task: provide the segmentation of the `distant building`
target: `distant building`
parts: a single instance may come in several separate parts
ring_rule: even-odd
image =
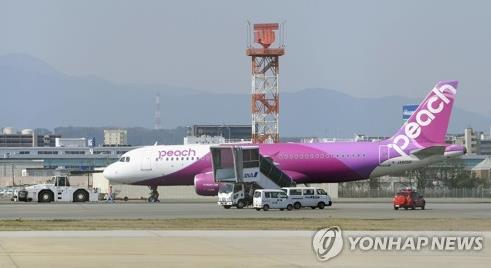
[[[405,123],[417,109],[419,105],[417,104],[405,104],[407,105],[403,105],[402,110],[402,118]]]
[[[14,129],[10,127],[3,128],[2,134],[0,134],[0,147],[54,147],[56,138],[60,138],[60,135],[38,135],[31,129],[24,129],[19,133]]]
[[[471,169],[474,175],[479,178],[490,179],[491,177],[491,158],[486,158],[478,164]]]
[[[74,148],[81,147],[85,147],[87,146],[87,142],[86,138],[56,138],[55,141],[55,146],[58,147],[65,147]]]
[[[228,142],[251,141],[251,136],[252,130],[251,125],[194,125],[188,128],[187,133],[187,137],[184,138],[184,143],[188,144],[199,143],[221,143]]]
[[[464,134],[452,135],[447,135],[446,139],[446,143],[464,145],[468,154],[478,155],[482,155],[486,156],[491,155],[491,135],[486,135],[482,132],[475,131],[471,128],[467,128],[464,130]]]
[[[478,137],[477,133],[471,128],[466,128],[464,131],[464,144],[462,144],[466,147],[467,153],[472,154],[479,154],[479,150]]]
[[[51,176],[57,168],[62,168],[71,171],[90,171],[100,167],[104,167],[118,160],[121,155],[132,149],[139,148],[126,146],[120,147],[116,146],[106,147],[96,147],[92,148],[86,147],[56,147],[20,147],[0,148],[0,186],[5,185],[11,185],[14,178],[18,181],[21,177]]]
[[[190,144],[219,144],[226,143],[225,138],[224,138],[220,136],[207,136],[203,135],[205,136],[198,136],[200,137],[192,136],[188,136],[184,137],[184,143],[185,145]]]
[[[302,143],[324,143],[343,142],[375,142],[387,139],[390,137],[380,136],[367,136],[363,134],[357,134],[352,138],[336,138],[328,137],[304,138],[300,139],[301,144]]]
[[[127,130],[121,129],[107,129],[109,130],[104,130],[104,145],[109,146],[123,146],[128,145]]]

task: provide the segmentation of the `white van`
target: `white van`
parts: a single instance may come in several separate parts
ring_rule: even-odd
[[[331,206],[332,203],[331,199],[324,189],[315,187],[286,187],[281,189],[288,195],[295,209],[299,209],[302,207],[310,207],[314,210],[317,206],[320,209],[324,209],[325,206]]]
[[[271,208],[276,208],[282,210],[286,209],[291,210],[293,209],[293,205],[291,201],[285,193],[284,191],[280,190],[271,190],[261,189],[259,190],[255,190],[254,195],[253,202],[253,206],[258,211],[262,209],[265,211],[269,210]]]

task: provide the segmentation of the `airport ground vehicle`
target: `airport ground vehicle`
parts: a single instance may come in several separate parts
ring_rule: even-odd
[[[332,202],[330,196],[326,193],[324,189],[320,188],[312,187],[285,187],[281,189],[288,195],[288,196],[292,201],[293,205],[295,209],[299,209],[302,207],[310,207],[313,209],[317,208],[322,209],[326,206],[331,206]]]
[[[259,190],[255,190],[254,194],[253,203],[253,207],[258,211],[262,209],[267,212],[270,208],[277,209],[283,210],[286,209],[290,211],[293,209],[293,205],[291,201],[285,193],[284,191],[275,189],[274,190],[270,189],[261,189]]]
[[[418,194],[419,193],[414,190],[409,188],[408,189],[404,189],[400,191],[394,196],[393,201],[393,205],[395,210],[398,210],[400,208],[409,209],[410,207],[413,211],[416,207],[419,207],[424,210],[426,204],[425,200],[422,195]]]
[[[227,209],[231,208],[233,206],[238,207],[236,208],[241,209],[252,204],[253,198],[252,194],[254,190],[250,184],[242,183],[221,183],[219,187],[218,196],[218,205],[220,205]]]
[[[54,176],[46,183],[29,186],[15,192],[13,199],[14,201],[35,202],[54,202],[58,201],[71,202],[79,202],[98,201],[98,193],[96,189],[90,189],[74,186],[70,186],[68,176]]]

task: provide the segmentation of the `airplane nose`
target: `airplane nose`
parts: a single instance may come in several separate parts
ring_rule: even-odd
[[[103,176],[107,179],[110,180],[114,178],[114,169],[112,164],[110,165],[105,168],[103,172]]]

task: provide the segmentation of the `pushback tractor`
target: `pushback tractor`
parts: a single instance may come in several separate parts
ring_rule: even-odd
[[[70,184],[68,176],[53,176],[47,183],[28,186],[14,193],[14,201],[35,202],[49,203],[50,202],[81,202],[98,201],[98,194],[97,190],[74,186],[70,186]]]

